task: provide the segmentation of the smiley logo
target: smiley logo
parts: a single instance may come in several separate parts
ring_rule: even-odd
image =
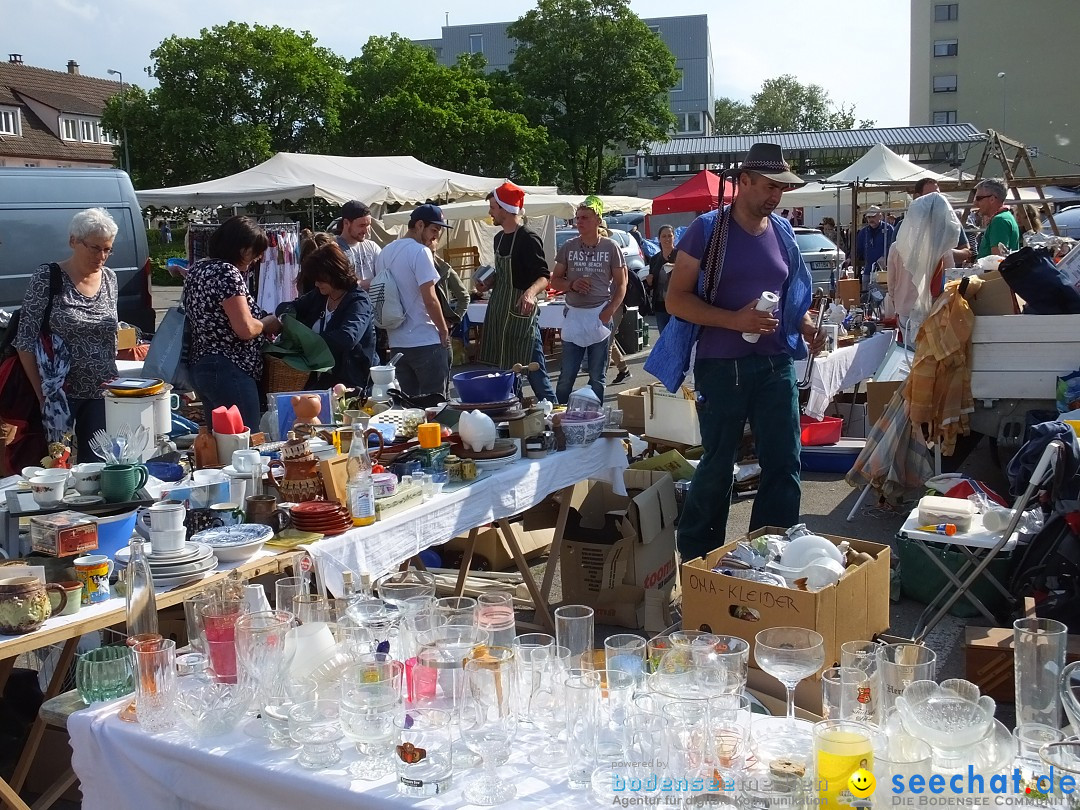
[[[848,787],[850,791],[856,798],[863,799],[873,795],[876,786],[876,782],[872,773],[864,767],[860,767],[851,774],[848,781]]]

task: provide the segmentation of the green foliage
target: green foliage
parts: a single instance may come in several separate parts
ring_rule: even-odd
[[[530,101],[529,120],[547,127],[552,136],[560,142],[573,189],[580,193],[600,190],[606,178],[605,152],[623,145],[637,150],[650,141],[665,140],[674,122],[668,103],[668,92],[677,80],[674,58],[661,39],[634,14],[624,0],[539,0],[537,6],[507,28],[508,34],[518,42],[510,73]]]
[[[542,127],[531,126],[524,115],[496,104],[492,99],[491,84],[485,75],[482,55],[463,55],[453,68],[438,64],[434,51],[395,34],[389,37],[370,37],[360,56],[349,62],[347,72],[349,94],[343,118],[347,122],[340,137],[340,150],[348,154],[411,155],[425,162],[459,172],[500,177],[507,176],[526,184],[537,183],[552,171],[545,158],[548,153],[548,135]]]
[[[726,98],[717,99],[715,107],[716,130],[718,134],[748,134],[755,133],[851,129],[855,127],[854,105],[842,105],[835,107],[827,91],[818,84],[801,84],[795,76],[786,74],[765,81],[759,91],[753,95],[749,104]],[[874,127],[874,121],[861,120],[858,128]]]
[[[153,228],[146,231],[150,255],[152,284],[160,286],[181,286],[183,282],[182,278],[172,276],[167,269],[167,261],[171,258],[186,258],[185,242],[186,236],[186,228],[173,228],[172,233],[172,243],[163,243],[159,229]]]

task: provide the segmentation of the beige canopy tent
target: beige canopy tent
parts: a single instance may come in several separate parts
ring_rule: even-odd
[[[141,206],[171,207],[224,205],[320,198],[339,205],[355,198],[375,208],[390,204],[418,204],[430,200],[481,200],[504,180],[500,178],[490,178],[447,171],[424,163],[410,156],[353,157],[284,153],[279,153],[263,163],[233,175],[205,182],[177,187],[135,191]],[[524,187],[527,192],[552,195],[558,190],[551,186]]]

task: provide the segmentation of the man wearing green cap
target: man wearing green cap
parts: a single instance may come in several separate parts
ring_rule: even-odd
[[[562,330],[562,364],[556,394],[560,403],[567,403],[583,360],[587,362],[589,384],[602,404],[604,397],[606,371],[609,360],[609,342],[612,333],[611,322],[623,299],[627,283],[627,269],[621,249],[614,240],[601,236],[603,203],[598,197],[591,195],[577,207],[575,222],[579,235],[565,242],[557,254],[551,284],[556,291],[565,292],[567,305]]]

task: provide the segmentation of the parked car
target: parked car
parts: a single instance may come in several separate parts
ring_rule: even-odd
[[[609,236],[620,246],[629,271],[636,273],[643,281],[648,274],[648,267],[639,245],[627,232],[619,230],[609,230]],[[557,249],[570,239],[579,235],[576,229],[566,228],[556,229],[556,245]]]
[[[1070,206],[1054,214],[1054,219],[1060,231],[1060,235],[1076,239],[1080,239],[1080,206]],[[1050,225],[1049,219],[1043,220],[1043,233],[1049,235],[1053,235],[1053,230]]]
[[[102,169],[0,167],[0,307],[10,310],[20,307],[31,275],[40,264],[63,259],[70,254],[69,228],[73,215],[94,206],[105,208],[119,227],[107,264],[117,275],[119,319],[147,331],[153,331],[155,324],[150,282],[151,267],[145,226],[140,207],[128,175],[122,171]]]
[[[828,290],[833,272],[842,265],[846,258],[845,253],[830,239],[817,229],[798,226],[794,230],[797,244],[803,259],[811,273],[815,285],[823,286]]]

